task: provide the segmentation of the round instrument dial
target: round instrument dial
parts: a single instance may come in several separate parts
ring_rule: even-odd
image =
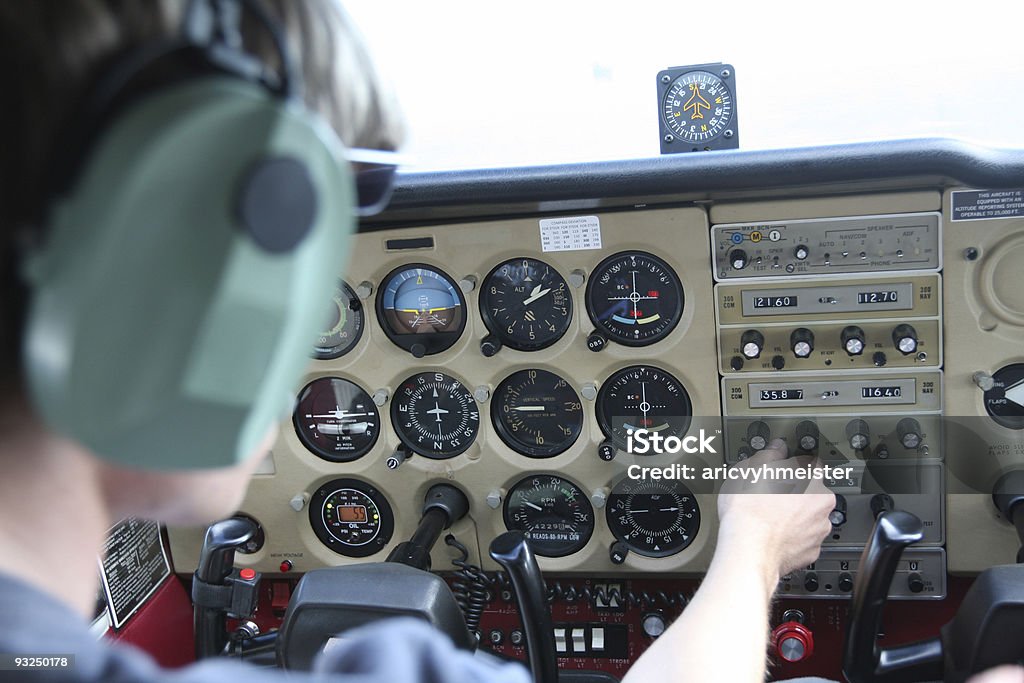
[[[324,360],[337,358],[344,355],[353,349],[360,339],[364,326],[364,319],[362,303],[351,288],[345,283],[340,281],[334,293],[330,315],[324,330],[318,337],[313,354],[314,358]]]
[[[559,454],[571,447],[581,433],[584,417],[580,398],[568,382],[554,373],[540,369],[515,372],[500,383],[495,392],[491,407],[492,421],[499,436],[510,448],[523,455],[539,458],[551,457]]]
[[[684,293],[678,276],[666,262],[648,252],[630,251],[615,254],[601,262],[590,277],[586,292],[587,311],[592,322],[598,330],[613,340],[628,346],[646,346],[661,340],[675,328],[683,311]]]
[[[666,557],[680,552],[692,542],[700,528],[700,510],[695,497],[685,485],[680,482],[669,480],[650,481],[626,479],[614,486],[606,505],[606,520],[613,535],[636,553],[649,557]]]
[[[423,264],[411,264],[392,271],[386,278],[377,295],[377,313],[382,328],[392,342],[418,357],[438,353],[449,348],[458,340],[466,325],[465,301],[461,290],[449,276],[439,270]]]
[[[662,111],[666,126],[678,139],[695,144],[706,143],[718,137],[728,128],[734,117],[733,95],[728,86],[715,74],[705,71],[691,71],[680,76],[670,85],[664,97]]]
[[[680,381],[669,373],[656,367],[639,365],[624,368],[611,375],[602,385],[597,398],[597,418],[603,433],[612,440],[619,449],[626,449],[628,435],[640,428],[653,432],[658,432],[663,437],[673,436],[680,437],[685,435],[691,422],[692,406],[688,393]]]
[[[336,479],[321,486],[311,497],[309,507],[309,519],[316,536],[326,547],[339,554],[351,557],[365,557],[380,551],[391,539],[394,529],[394,517],[391,507],[381,492],[369,484],[353,479]]]
[[[589,542],[594,530],[594,515],[592,506],[580,487],[568,480],[554,475],[536,475],[523,479],[514,485],[506,497],[503,515],[506,529],[523,531],[531,548],[536,554],[547,557],[562,557],[579,551]]]
[[[293,414],[293,425],[300,440],[311,452],[324,459],[336,462],[347,462],[355,460],[369,452],[376,442],[380,431],[379,413],[370,396],[357,385],[348,380],[332,377],[322,377],[307,384],[299,394],[297,405]]]
[[[985,409],[994,421],[1002,426],[1016,430],[1024,429],[1024,363],[1015,363],[1001,368],[992,375],[992,387],[984,392],[983,398]]]
[[[542,349],[555,343],[564,335],[570,324],[572,315],[572,303],[566,282],[558,272],[545,262],[530,257],[507,260],[495,267],[484,280],[479,299],[481,315],[489,331],[498,337],[505,346],[522,351],[532,351]]]
[[[414,452],[435,459],[444,459],[456,456],[467,450],[476,437],[479,427],[479,411],[472,395],[461,382],[444,373],[425,372],[411,376],[400,385],[391,404],[391,421],[402,443]]]

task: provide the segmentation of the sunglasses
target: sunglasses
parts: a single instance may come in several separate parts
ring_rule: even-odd
[[[383,211],[391,197],[397,168],[407,163],[407,158],[396,152],[383,150],[360,148],[348,148],[346,152],[346,158],[354,168],[357,197],[357,205],[355,212],[358,217],[373,216]]]

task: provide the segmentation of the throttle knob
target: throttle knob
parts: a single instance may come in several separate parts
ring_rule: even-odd
[[[802,661],[808,658],[813,654],[814,644],[813,633],[806,626],[794,621],[789,621],[781,624],[772,631],[772,643],[777,654],[782,660],[793,663]]]
[[[848,355],[853,356],[859,355],[863,353],[865,346],[865,335],[863,331],[860,327],[851,325],[844,328],[841,332],[841,344]]]
[[[904,355],[908,355],[915,352],[918,347],[918,338],[915,330],[910,324],[900,324],[893,329],[892,336],[894,346]]]
[[[754,359],[759,357],[764,347],[764,337],[758,330],[748,330],[742,334],[740,341],[740,346],[743,356],[748,359]]]
[[[791,333],[790,340],[790,347],[795,357],[800,358],[808,358],[814,350],[814,335],[812,331],[807,328],[797,328]]]

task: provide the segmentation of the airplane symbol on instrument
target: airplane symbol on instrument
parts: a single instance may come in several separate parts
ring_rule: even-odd
[[[692,92],[691,96],[683,106],[684,111],[692,109],[691,120],[702,119],[704,118],[701,108],[711,109],[711,105],[700,93],[699,86],[695,82],[688,85]]]

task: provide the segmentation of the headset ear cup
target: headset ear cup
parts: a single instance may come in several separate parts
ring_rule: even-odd
[[[152,469],[208,468],[232,465],[252,454],[269,427],[287,410],[346,255],[346,235],[352,230],[353,181],[336,135],[313,115],[237,78],[209,77],[160,91],[125,111],[97,142],[72,192],[54,207],[46,245],[29,269],[33,289],[25,345],[26,372],[36,408],[52,428],[83,443],[98,455],[118,463]],[[274,231],[295,215],[267,199],[295,197],[289,192],[267,194],[242,222],[245,195],[259,169],[279,164],[305,179],[307,215],[290,222],[303,228],[283,235]]]

